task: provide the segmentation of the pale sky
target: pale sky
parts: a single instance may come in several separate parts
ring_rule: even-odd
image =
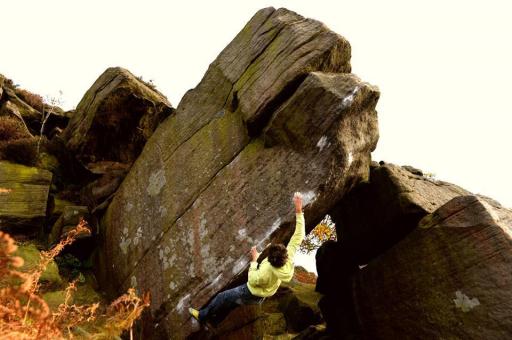
[[[75,107],[85,92],[108,66],[122,66],[147,80],[152,79],[176,108],[184,93],[199,82],[208,66],[258,9],[269,6],[284,7],[320,21],[349,40],[352,46],[352,71],[366,81],[379,86],[382,93],[377,108],[379,113],[380,139],[373,158],[402,165],[408,164],[436,174],[437,178],[457,184],[471,191],[493,197],[506,206],[512,207],[512,178],[507,171],[512,168],[510,155],[512,110],[509,102],[510,82],[512,78],[512,26],[510,1],[399,0],[351,1],[255,1],[105,1],[68,1],[1,1],[0,10],[3,35],[0,54],[0,72],[31,91],[44,95],[52,95],[62,89],[65,109]]]

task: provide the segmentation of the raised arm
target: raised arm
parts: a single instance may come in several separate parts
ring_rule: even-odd
[[[296,222],[295,231],[290,240],[287,246],[288,258],[291,263],[293,263],[295,254],[299,248],[305,236],[305,222],[303,213],[302,208],[303,199],[302,198],[302,194],[298,192],[294,193],[293,201],[295,206]]]
[[[283,266],[276,269],[274,271],[282,281],[288,282],[292,279],[294,271],[294,258],[297,251],[305,236],[305,223],[302,208],[302,195],[297,192],[294,195],[293,199],[295,207],[296,219],[296,224],[295,231],[286,248],[287,250],[287,258],[286,262]],[[261,272],[261,268],[259,268],[257,263],[258,253],[255,246],[251,248],[251,262],[248,274],[248,282],[251,287],[263,285],[268,281],[268,273]]]

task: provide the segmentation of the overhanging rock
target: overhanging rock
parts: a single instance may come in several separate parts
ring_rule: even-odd
[[[292,232],[294,220],[291,198],[294,191],[304,192],[306,223],[310,229],[348,189],[363,179],[367,179],[371,151],[375,148],[378,137],[376,106],[379,95],[378,89],[350,74],[350,48],[348,42],[317,21],[304,18],[289,10],[268,8],[259,11],[210,66],[199,85],[184,96],[175,114],[161,124],[148,142],[119,189],[102,222],[103,244],[99,262],[104,271],[100,276],[113,292],[133,285],[142,291],[151,290],[154,330],[164,336],[181,339],[191,332],[193,324],[187,313],[187,305],[200,306],[245,270],[248,264],[248,250],[253,245],[265,246],[270,240],[286,240]]]

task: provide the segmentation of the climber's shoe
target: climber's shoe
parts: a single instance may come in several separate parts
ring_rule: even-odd
[[[199,311],[193,308],[190,308],[188,309],[190,314],[198,321],[199,321]]]

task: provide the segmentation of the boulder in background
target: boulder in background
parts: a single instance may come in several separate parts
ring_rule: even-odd
[[[472,339],[505,339],[512,333],[511,308],[509,303],[512,298],[512,239],[512,211],[498,206],[492,207],[484,198],[473,196],[461,196],[453,199],[422,220],[417,228],[404,239],[361,270],[354,280],[354,293],[358,317],[365,336],[374,339],[419,338]]]

